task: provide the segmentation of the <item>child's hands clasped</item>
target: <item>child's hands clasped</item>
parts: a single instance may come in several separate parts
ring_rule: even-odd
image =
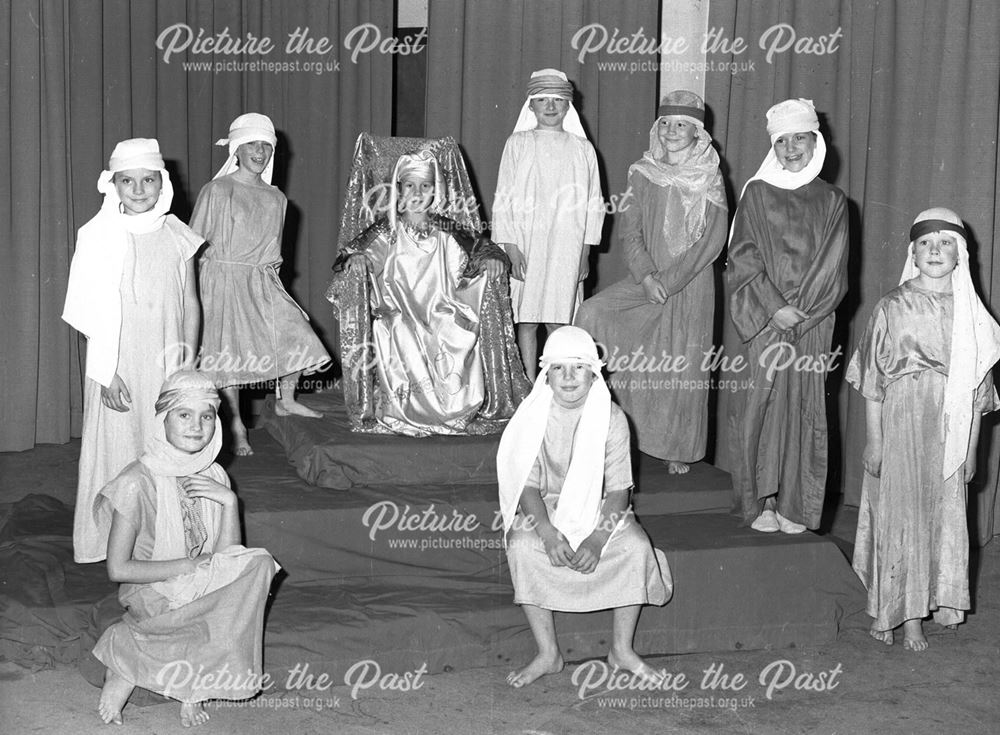
[[[650,273],[645,276],[641,283],[648,301],[652,303],[661,304],[665,304],[667,299],[667,293],[665,288],[662,283],[654,274]]]
[[[582,542],[571,560],[569,566],[579,573],[590,574],[595,570],[600,560],[602,551],[607,539],[607,534],[595,531]]]
[[[769,322],[770,326],[777,331],[787,331],[809,318],[809,314],[798,308],[792,305],[787,305],[777,310]]]
[[[539,529],[538,532],[550,561],[553,566],[571,566],[571,561],[574,556],[574,552],[564,535],[553,526],[551,526],[545,530]]]
[[[225,506],[236,504],[236,496],[230,488],[204,475],[194,475],[185,477],[180,480],[181,485],[189,497],[197,497],[207,499]]]
[[[109,386],[105,387],[101,385],[101,398],[102,404],[106,407],[119,412],[128,412],[132,401],[130,393],[126,385],[120,376],[116,373]]]

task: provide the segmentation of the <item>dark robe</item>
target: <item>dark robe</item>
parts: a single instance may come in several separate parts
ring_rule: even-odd
[[[732,475],[736,505],[747,524],[761,513],[765,497],[777,494],[777,513],[788,519],[814,529],[820,524],[826,480],[828,432],[824,391],[826,374],[838,362],[830,352],[835,310],[847,289],[848,220],[845,196],[839,189],[817,178],[796,190],[783,190],[758,179],[747,186],[735,218],[726,277],[730,295],[730,314],[742,342],[748,366],[740,376],[749,380],[728,416],[737,445]],[[788,332],[778,332],[767,325],[772,316],[785,305],[794,305],[811,316]]]

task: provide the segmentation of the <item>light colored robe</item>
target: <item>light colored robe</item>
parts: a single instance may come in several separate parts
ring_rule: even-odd
[[[89,378],[84,379],[84,410],[77,496],[74,514],[74,558],[77,563],[99,562],[106,557],[107,537],[98,532],[90,512],[99,491],[131,462],[139,457],[156,420],[154,406],[165,378],[181,367],[184,354],[184,296],[187,279],[187,261],[194,256],[202,240],[173,217],[167,217],[160,231],[129,236],[120,286],[122,318],[117,371],[133,399],[128,412],[117,412],[101,404],[101,385]]]
[[[105,666],[135,685],[187,703],[216,699],[240,700],[251,697],[261,690],[263,614],[276,564],[264,549],[247,549],[239,545],[214,553],[193,572],[150,584],[120,584],[119,599],[127,611],[121,620],[107,628],[92,652]],[[140,462],[135,462],[102,490],[95,506],[107,505],[133,526],[137,533],[132,558],[140,561],[157,560],[154,552],[157,509],[156,483],[150,471]],[[208,535],[202,551],[212,550],[221,526],[220,505],[199,498],[195,502]],[[201,473],[228,487],[228,476],[215,463]],[[169,556],[180,559],[184,551],[175,549]],[[178,499],[174,510],[178,519],[182,518]]]
[[[373,334],[380,390],[378,421],[396,433],[415,435],[463,433],[468,423],[475,417],[485,398],[485,384],[480,344],[480,313],[486,286],[485,274],[469,279],[461,277],[468,257],[455,238],[434,227],[425,237],[413,234],[399,221],[394,233],[380,232],[362,252],[369,261],[377,287],[373,293],[382,302],[374,308]]]
[[[511,279],[511,300],[515,322],[570,324],[582,299],[582,286],[579,280],[579,269],[584,246],[599,243],[605,214],[601,193],[596,154],[590,142],[569,132],[533,129],[514,133],[507,140],[501,160],[493,209],[492,239],[499,244],[512,243],[518,246],[526,262],[525,280]]]
[[[507,555],[517,604],[529,604],[549,610],[581,612],[643,604],[664,605],[672,592],[672,580],[664,553],[654,548],[629,508],[607,542],[595,571],[586,575],[566,567],[553,567],[537,532],[527,528],[523,516],[519,512],[507,537]],[[525,486],[539,489],[550,519],[555,512],[571,459],[576,430],[584,408],[564,409],[552,403],[542,446]],[[604,493],[630,491],[632,484],[628,425],[624,414],[620,408],[612,404],[604,464]]]
[[[199,281],[203,313],[202,347],[200,369],[211,377],[218,387],[261,383],[297,372],[320,369],[330,362],[330,357],[308,323],[308,317],[283,287],[278,273],[282,263],[281,238],[287,201],[281,190],[271,186],[246,184],[229,175],[211,181],[202,188],[189,225],[210,243],[200,261]]]
[[[882,403],[883,454],[880,477],[864,474],[853,562],[854,569],[868,589],[867,613],[874,618],[876,630],[891,630],[909,619],[922,618],[933,612],[935,622],[945,625],[961,623],[970,604],[968,568],[967,489],[963,478],[964,464],[948,478],[943,480],[942,412],[950,359],[953,312],[953,294],[927,291],[910,279],[884,296],[877,304],[847,370],[846,378],[866,399]],[[973,410],[983,413],[999,408],[989,372],[973,398]]]

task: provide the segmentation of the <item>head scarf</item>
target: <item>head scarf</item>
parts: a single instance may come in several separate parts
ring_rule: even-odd
[[[532,99],[539,99],[547,97],[555,97],[568,100],[569,104],[563,123],[563,130],[586,140],[586,136],[579,115],[572,102],[573,88],[564,72],[551,68],[547,68],[532,73],[527,86],[527,95],[514,128],[513,132],[532,130],[537,127],[537,118],[529,106]]]
[[[771,147],[757,171],[744,186],[740,197],[750,182],[757,179],[763,180],[779,188],[789,190],[796,189],[809,183],[818,176],[824,164],[827,149],[825,139],[819,129],[819,122],[812,100],[800,98],[786,100],[771,107],[766,114],[767,120],[767,129],[771,142]],[[799,132],[815,132],[816,142],[813,156],[809,163],[799,172],[791,172],[781,166],[774,151],[774,142],[779,136]]]
[[[906,261],[900,279],[901,284],[920,275],[913,258],[915,242],[929,232],[947,232],[957,240],[959,260],[951,275],[953,299],[953,320],[948,377],[944,394],[944,410],[942,430],[945,447],[943,477],[948,478],[965,462],[970,436],[974,396],[978,387],[988,372],[1000,358],[1000,329],[976,293],[971,279],[966,234],[961,220],[955,212],[945,208],[935,207],[922,212],[915,218],[911,232]]]
[[[172,201],[173,192],[172,185],[156,140],[138,138],[123,141],[117,144],[111,156],[108,169],[101,172],[97,188],[105,196],[100,211],[80,229],[70,272],[68,287],[62,319],[88,337],[86,376],[105,386],[109,386],[117,370],[122,317],[120,293],[129,233],[140,234],[158,231],[163,225]],[[115,173],[135,169],[159,170],[162,182],[160,196],[152,209],[142,214],[130,215],[125,213],[113,180]],[[126,278],[127,285],[131,285],[134,279]]]
[[[277,140],[274,126],[269,117],[258,113],[246,113],[236,118],[230,125],[228,137],[217,140],[216,145],[228,145],[229,157],[213,178],[219,178],[232,173],[238,169],[238,161],[236,155],[237,148],[244,143],[260,141],[268,143],[272,146],[272,155],[261,177],[265,183],[270,184],[272,179],[274,156]]]
[[[630,166],[629,175],[634,171],[660,187],[674,187],[679,192],[684,213],[684,240],[678,241],[676,223],[665,218],[662,224],[662,233],[669,252],[676,257],[700,239],[705,229],[707,202],[722,208],[726,207],[725,193],[719,165],[720,159],[712,144],[712,139],[704,127],[704,101],[697,95],[684,89],[669,93],[661,102],[659,113],[650,130],[649,147],[641,159]],[[679,117],[696,127],[696,137],[688,149],[686,161],[676,165],[665,163],[666,150],[659,137],[660,122],[667,117]]]
[[[446,188],[442,171],[433,151],[428,147],[423,147],[414,152],[400,156],[393,169],[389,194],[389,222],[394,231],[398,221],[399,185],[405,176],[414,174],[422,179],[434,181],[434,197],[430,206],[432,212],[441,212],[447,204]]]
[[[594,341],[585,330],[572,326],[563,326],[551,333],[546,341],[540,362],[541,370],[530,393],[521,404],[509,422],[501,438],[497,455],[497,464],[500,504],[504,527],[504,540],[513,524],[522,492],[541,448],[553,399],[553,392],[547,382],[548,371],[553,364],[582,362],[588,365],[595,377],[584,405],[576,433],[569,466],[556,509],[550,520],[574,549],[589,536],[599,522],[604,476],[604,464],[611,413],[611,396],[601,374],[602,365]]]
[[[218,512],[216,504],[209,500],[188,497],[177,478],[203,473],[212,466],[222,446],[222,424],[217,413],[213,438],[204,448],[192,455],[174,446],[167,440],[164,422],[169,411],[180,406],[188,406],[207,401],[218,409],[220,403],[218,391],[208,377],[198,372],[188,370],[175,372],[163,384],[155,406],[157,419],[153,430],[147,438],[144,453],[138,458],[153,477],[156,488],[157,511],[154,535],[153,559],[192,558],[215,545],[212,535],[216,526],[211,520]]]

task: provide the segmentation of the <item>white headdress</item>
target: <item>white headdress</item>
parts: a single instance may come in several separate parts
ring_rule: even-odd
[[[246,113],[236,118],[230,125],[228,137],[217,140],[216,145],[228,145],[229,156],[224,164],[213,178],[218,178],[234,172],[238,167],[236,151],[241,144],[258,141],[269,143],[275,149],[277,140],[274,126],[270,118],[265,115],[257,113]],[[274,157],[273,153],[261,177],[265,183],[270,184],[272,179]]]
[[[562,326],[547,337],[540,363],[541,369],[531,392],[520,405],[502,435],[497,455],[499,494],[505,539],[514,522],[521,495],[543,443],[553,392],[546,380],[551,365],[570,362],[587,364],[596,377],[584,404],[576,433],[569,466],[551,522],[575,549],[593,531],[599,521],[604,477],[604,463],[611,412],[611,396],[601,374],[602,365],[594,341],[585,330],[572,326]]]
[[[109,386],[117,371],[122,318],[120,290],[129,233],[139,234],[153,232],[161,228],[171,204],[173,193],[172,185],[156,140],[137,138],[123,141],[117,144],[111,156],[108,169],[101,172],[97,188],[105,196],[100,211],[78,231],[76,250],[72,262],[62,319],[88,337],[86,375],[105,387]],[[116,172],[144,169],[161,172],[161,188],[158,200],[149,211],[134,215],[125,213],[113,179]]]

